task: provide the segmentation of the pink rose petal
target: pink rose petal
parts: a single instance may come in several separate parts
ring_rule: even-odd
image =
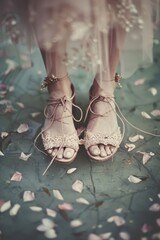
[[[10,180],[13,181],[20,182],[22,179],[22,173],[18,172],[15,172],[12,176]]]
[[[143,85],[145,81],[145,79],[139,79],[135,81],[134,84],[136,86]]]
[[[103,239],[99,236],[95,234],[91,233],[90,233],[88,237],[88,240],[101,240]]]
[[[25,191],[23,195],[23,201],[25,202],[29,202],[34,200],[35,199],[35,195],[34,192],[29,191]]]
[[[152,111],[151,114],[152,116],[156,117],[160,116],[160,110],[158,109],[156,109]]]
[[[117,225],[115,226],[121,226],[125,224],[125,221],[122,217],[118,216],[113,216],[111,217],[106,221],[110,223],[113,222]]]
[[[142,232],[145,233],[149,233],[147,232],[151,231],[152,228],[151,225],[145,224],[144,223],[141,229]]]
[[[57,214],[56,211],[48,208],[46,208],[46,212],[48,216],[52,217],[56,217]]]
[[[20,159],[24,161],[27,161],[28,159],[32,154],[26,154],[22,152],[21,153],[21,154],[19,158]]]
[[[110,238],[112,234],[111,232],[108,232],[100,234],[100,237],[104,240],[110,239]]]
[[[62,203],[64,204],[59,204],[58,207],[60,210],[69,211],[73,210],[73,206],[71,204],[67,203]]]
[[[156,221],[157,224],[160,228],[160,218],[157,218]]]
[[[23,133],[28,131],[29,130],[29,126],[25,123],[21,124],[20,125],[17,129],[18,134],[19,133]]]
[[[130,240],[130,235],[126,232],[120,232],[119,235],[121,238],[121,239],[126,240]]]
[[[160,210],[160,204],[158,203],[154,203],[154,204],[150,206],[149,210],[155,212],[159,212]]]
[[[72,185],[72,189],[77,192],[81,193],[83,190],[83,186],[84,188],[83,182],[79,180],[76,180]]]

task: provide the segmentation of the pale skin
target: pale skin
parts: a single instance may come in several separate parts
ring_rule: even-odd
[[[103,132],[107,133],[109,135],[116,130],[118,126],[116,114],[108,103],[100,102],[94,103],[93,110],[98,114],[103,114],[109,112],[106,117],[100,117],[93,119],[92,113],[89,114],[89,119],[87,127],[92,133]],[[67,75],[67,70],[65,65],[63,61],[64,56],[66,47],[66,42],[62,41],[55,46],[56,51],[50,52],[42,51],[42,53],[47,72],[49,74],[53,73],[55,76],[60,77]],[[72,96],[71,81],[68,76],[55,83],[48,86],[48,90],[50,97],[59,98],[63,97],[64,95],[69,98]],[[65,118],[64,123],[55,120],[47,130],[52,137],[61,135],[66,134],[71,134],[75,131],[75,127],[71,113],[69,117]],[[115,44],[116,37],[113,30],[110,34],[112,35],[111,40],[112,47],[113,51],[111,52],[109,57],[110,61],[110,75],[113,79],[116,71],[117,65],[119,61],[119,55],[120,53]],[[111,155],[115,151],[115,146],[99,144],[88,147],[90,148],[88,149],[93,156],[98,156],[103,157]],[[65,158],[67,159],[71,158],[75,154],[75,150],[71,148],[65,147],[60,150],[54,147],[47,150],[48,154],[52,157],[56,156],[57,159],[61,159]],[[97,84],[99,80],[99,74],[97,69],[97,73],[93,82],[92,89],[91,93],[93,96],[104,95],[104,90]],[[105,88],[109,96],[114,96],[114,87],[113,83],[106,72],[102,77],[105,79]],[[63,109],[60,105],[56,111],[56,117],[59,118],[62,114]],[[50,124],[50,120],[45,119],[44,128]],[[67,108],[72,112],[72,106],[69,102]],[[125,34],[122,32],[122,39],[118,40],[123,43]],[[62,116],[69,116],[68,111]],[[63,125],[63,133],[62,130],[62,123]]]

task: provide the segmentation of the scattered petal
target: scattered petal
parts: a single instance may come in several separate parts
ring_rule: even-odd
[[[107,233],[100,234],[100,237],[104,240],[106,240],[110,238],[112,234],[111,232],[107,232]]]
[[[58,199],[59,200],[64,200],[64,199],[59,190],[53,190],[53,193],[54,197]]]
[[[53,239],[57,237],[57,235],[54,229],[50,229],[48,230],[44,233],[45,237],[49,239]]]
[[[29,208],[33,211],[35,212],[39,212],[42,211],[42,208],[37,206],[30,206]]]
[[[38,116],[39,114],[40,116],[40,112],[33,112],[35,113],[31,113],[31,116],[34,118]]]
[[[157,89],[152,87],[153,88],[151,88],[147,91],[152,92],[150,93],[154,96],[157,95]]]
[[[154,204],[150,206],[149,210],[155,212],[159,212],[160,210],[160,204],[158,203],[154,203]]]
[[[130,235],[126,232],[120,232],[119,235],[121,238],[121,239],[126,240],[130,240]]]
[[[6,202],[3,202],[5,203],[1,206],[0,211],[0,212],[4,212],[8,210],[11,206],[11,201],[10,200]]]
[[[139,153],[143,155],[143,159],[142,160],[143,164],[146,164],[149,160],[151,157],[155,155],[153,152],[148,152],[150,153],[138,151],[136,152]]]
[[[82,181],[78,180],[76,180],[72,185],[72,189],[77,192],[81,193],[83,189],[84,186]]]
[[[151,119],[151,116],[147,113],[143,111],[142,113],[141,111],[141,115],[147,119]]]
[[[99,236],[95,234],[91,233],[90,235],[89,233],[88,240],[101,240],[103,239]]]
[[[144,223],[141,229],[142,233],[149,233],[147,232],[151,231],[152,228],[151,225],[145,224]]]
[[[70,223],[70,226],[74,228],[74,227],[78,227],[82,225],[83,224],[81,220],[79,219],[74,219],[76,220],[72,220]]]
[[[24,161],[27,161],[28,159],[32,154],[26,154],[23,152],[21,152],[21,154],[19,158],[20,159]]]
[[[160,228],[160,218],[157,218],[156,221],[157,224]]]
[[[21,206],[19,205],[21,204],[15,204],[12,208],[9,213],[11,217],[12,216],[15,216],[18,212]]]
[[[23,109],[24,108],[24,104],[20,102],[15,103],[21,108]]]
[[[25,202],[29,202],[34,200],[35,199],[35,195],[34,192],[29,191],[25,191],[23,195],[23,201]]]
[[[47,218],[43,218],[42,220],[42,224],[48,228],[48,229],[52,228],[56,226],[55,224],[51,219]]]
[[[76,168],[69,168],[71,169],[67,170],[67,173],[70,174],[76,171],[78,169]]]
[[[115,211],[115,212],[120,213],[121,213],[123,209],[121,208],[117,208]]]
[[[7,68],[5,72],[4,71],[4,75],[10,74],[9,73],[17,68],[17,63],[14,61],[10,59],[6,59],[5,62],[7,64]]]
[[[159,233],[155,233],[152,235],[152,239],[155,240],[153,239],[157,240],[160,240],[160,231]]]
[[[56,211],[52,210],[53,209],[46,208],[46,212],[48,216],[52,217],[56,217],[57,214]]]
[[[5,202],[3,199],[0,199],[0,209],[1,207]]]
[[[20,125],[17,129],[18,134],[19,133],[23,133],[28,131],[29,130],[29,126],[25,123],[21,124]]]
[[[129,153],[131,151],[134,149],[135,149],[136,145],[135,147],[135,144],[131,144],[127,143],[125,145],[126,150],[127,148]]]
[[[160,200],[160,193],[157,195]]]
[[[152,203],[153,202],[153,198],[150,197],[149,199]]]
[[[64,204],[59,204],[58,207],[60,210],[69,211],[73,210],[73,206],[71,204],[67,203],[62,203]]]
[[[15,88],[14,86],[9,86],[8,90],[10,91],[8,92],[14,92]]]
[[[77,203],[81,203],[84,204],[89,205],[89,202],[84,198],[77,198],[76,201]]]
[[[8,135],[8,133],[6,132],[1,132],[1,138],[3,139],[7,137]]]
[[[107,222],[111,223],[112,222],[113,222],[117,225],[115,226],[121,226],[125,224],[125,221],[122,217],[118,216],[113,216],[109,218],[108,218]]]
[[[0,156],[4,156],[3,152],[1,150],[0,152]]]
[[[136,136],[129,137],[129,141],[131,142],[135,142],[141,139],[141,140],[145,138],[141,135],[134,135]]]
[[[15,172],[12,176],[10,180],[12,181],[19,182],[22,180],[22,173],[18,172]]]
[[[139,79],[135,81],[134,84],[136,86],[143,85],[145,81],[145,79]]]
[[[40,225],[36,228],[38,231],[44,232],[48,230],[48,226],[47,228],[46,226],[42,224]]]
[[[155,117],[160,116],[160,110],[158,109],[156,109],[152,111],[151,114],[151,115]]]
[[[138,183],[142,181],[141,179],[132,175],[131,174],[128,178],[128,180],[132,183]]]

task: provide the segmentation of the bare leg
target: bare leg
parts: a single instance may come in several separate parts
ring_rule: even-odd
[[[118,35],[121,36],[118,40],[120,45],[117,48],[117,42],[115,28],[109,32],[108,39],[108,47],[107,51],[108,55],[108,59],[105,50],[107,42],[105,44],[102,33],[101,38],[100,50],[102,54],[101,58],[104,60],[103,65],[108,66],[106,70],[102,72],[99,66],[95,79],[93,83],[91,95],[96,96],[114,96],[114,88],[115,88],[113,80],[115,75],[116,69],[119,62],[120,52],[123,46],[125,35],[124,31],[122,29],[118,29],[122,33]],[[91,121],[89,121],[87,128],[90,131],[94,133],[107,133],[109,137],[118,127],[117,119],[115,111],[112,109],[116,109],[113,102],[111,107],[111,105],[102,101],[94,103],[93,109],[95,113],[103,115],[104,113],[109,112],[106,117],[101,117],[95,118],[91,113],[90,116]],[[96,145],[89,146],[89,150],[92,155],[97,156],[103,157],[111,155],[115,151],[115,146],[109,145],[98,144]]]
[[[53,74],[57,77],[60,78],[64,77],[63,79],[56,82],[57,83],[49,84],[48,89],[48,93],[49,91],[50,98],[58,99],[64,96],[68,97],[69,99],[72,95],[71,82],[68,76],[67,75],[67,70],[64,62],[64,58],[66,49],[66,41],[62,41],[54,45],[54,47],[53,51],[45,51],[41,49],[41,51],[44,61],[46,67],[47,75]],[[68,117],[66,117],[70,114],[66,111],[65,113],[62,106],[59,106],[56,111],[56,118],[61,120],[58,121],[54,121],[51,125],[51,120],[46,118],[44,124],[44,129],[48,129],[44,132],[45,135],[49,134],[52,138],[54,138],[58,136],[71,135],[75,130],[75,129],[72,116]],[[53,158],[56,154],[57,156],[55,156],[59,159],[66,158],[71,158],[74,154],[74,149],[66,147],[61,149],[57,155],[58,149],[53,146],[53,148],[51,148],[47,149],[48,152]],[[70,111],[71,114],[72,112],[72,105],[68,103],[67,107]],[[51,105],[49,110],[53,112],[54,110]],[[63,118],[65,118],[65,121],[60,119],[63,113]],[[63,125],[63,121],[66,122]]]

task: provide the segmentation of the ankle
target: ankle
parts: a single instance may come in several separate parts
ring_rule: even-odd
[[[70,97],[71,97],[72,93],[72,84],[69,78],[69,77],[66,78],[61,80],[61,79],[56,82],[49,85],[48,87],[48,91],[50,95],[56,97],[54,98],[59,98],[65,96],[63,95]]]
[[[114,89],[113,82],[108,82],[110,81],[103,82],[103,85],[102,82],[100,86],[100,83],[99,85],[97,79],[95,79],[91,88],[90,93],[93,96],[103,96],[110,95],[114,95]]]

